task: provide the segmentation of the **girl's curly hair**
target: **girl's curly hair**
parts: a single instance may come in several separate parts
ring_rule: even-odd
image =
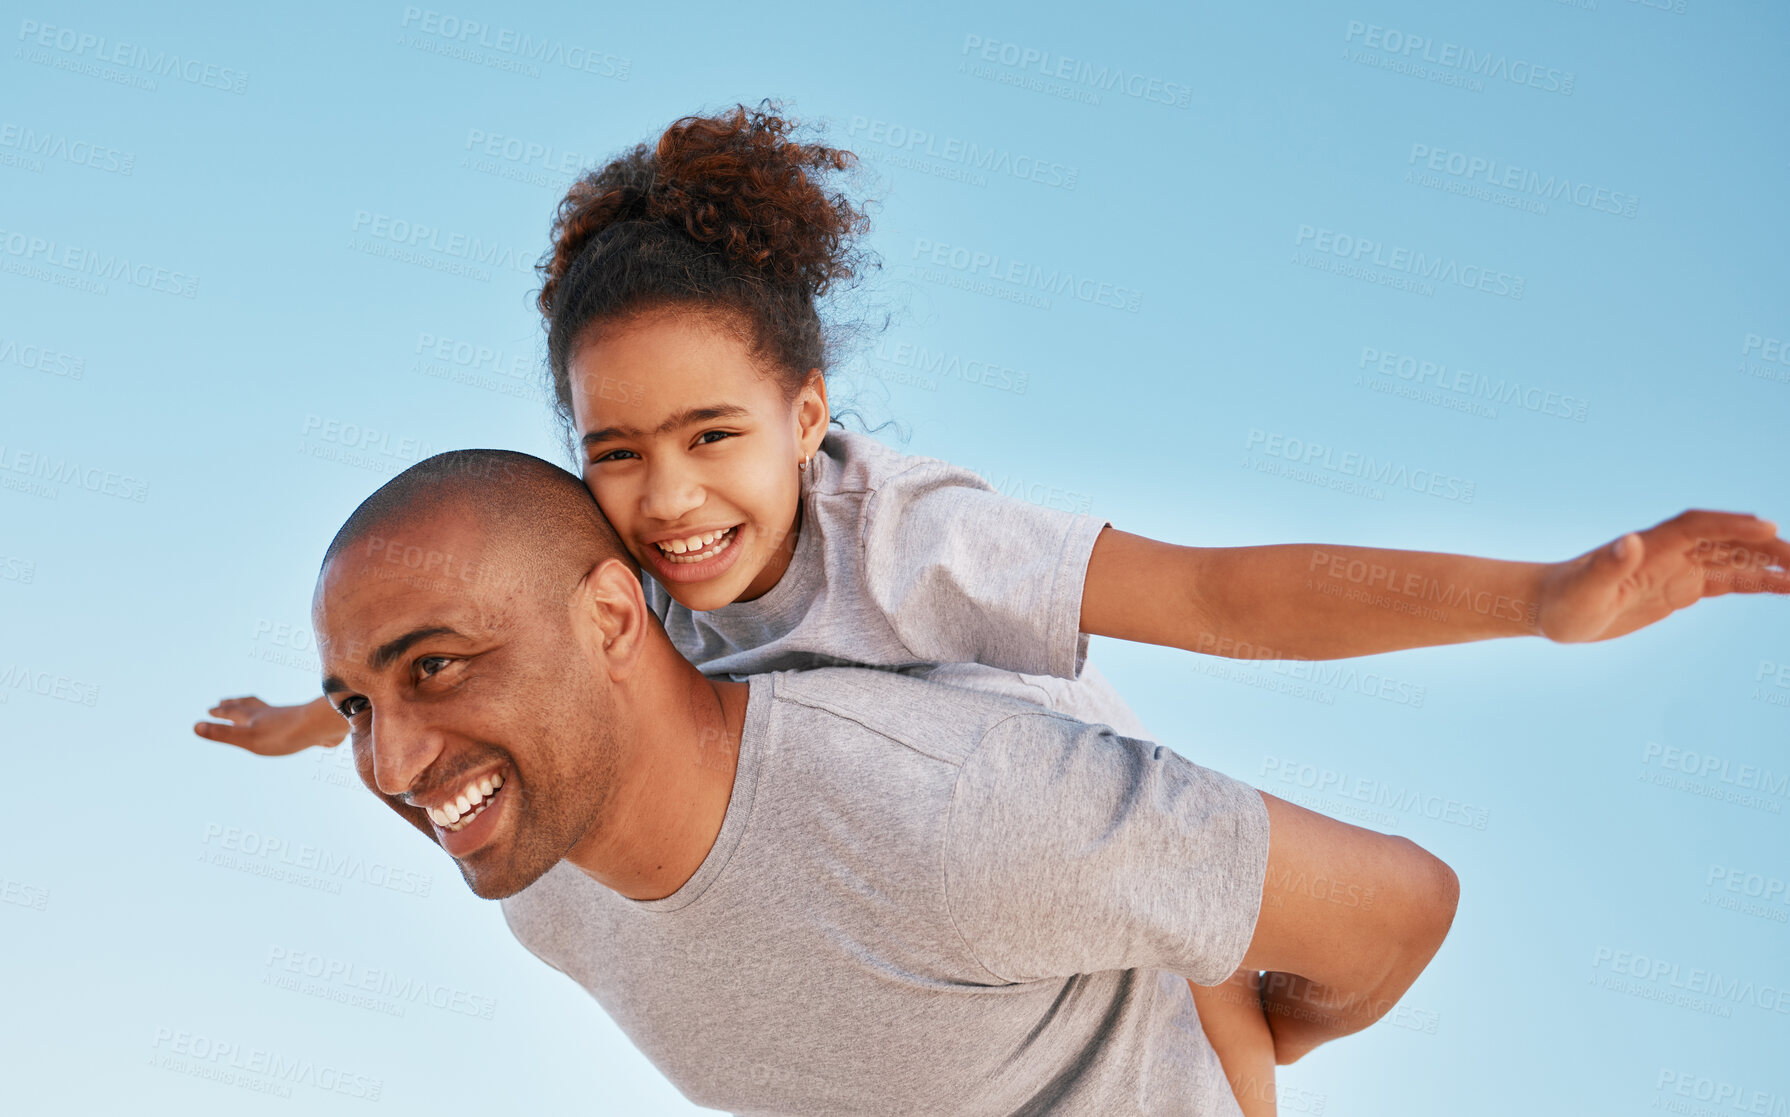
[[[854,243],[869,228],[868,216],[840,190],[829,188],[829,176],[857,164],[850,151],[795,141],[796,124],[768,99],[755,111],[740,105],[713,116],[690,115],[673,122],[652,146],[641,143],[580,178],[560,202],[551,229],[552,246],[537,265],[543,284],[536,302],[547,324],[548,354],[559,416],[569,429],[572,415],[568,361],[592,330],[675,304],[715,313],[749,345],[756,358],[776,372],[792,395],[815,369],[827,370],[827,346],[816,303],[832,289],[851,282],[872,258]]]

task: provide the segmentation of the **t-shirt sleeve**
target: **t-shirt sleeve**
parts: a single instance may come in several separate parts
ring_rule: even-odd
[[[952,920],[978,964],[1002,981],[1019,982],[1130,968],[1163,969],[1209,986],[1236,972],[1254,933],[1266,871],[1269,816],[1258,792],[1237,780],[1200,766],[1151,741],[1120,736],[1108,728],[1041,714],[1007,718],[983,739],[959,771],[945,841],[945,893]]]
[[[865,502],[861,528],[866,591],[887,618],[898,639],[919,659],[939,663],[972,662],[1016,672],[1076,679],[1086,657],[1088,638],[1080,632],[1081,601],[1089,557],[1105,521],[1087,515],[1039,506],[998,493],[971,473],[945,463],[927,461],[887,478]]]

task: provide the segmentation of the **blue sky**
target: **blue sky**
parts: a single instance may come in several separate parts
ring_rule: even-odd
[[[187,726],[222,694],[295,702],[316,693],[307,606],[317,558],[340,519],[384,478],[440,448],[496,445],[561,456],[539,389],[541,345],[531,274],[557,196],[574,174],[687,113],[771,96],[862,157],[882,267],[839,312],[894,318],[845,350],[832,390],[905,448],[973,466],[1003,490],[1177,543],[1354,543],[1555,561],[1696,506],[1789,517],[1790,289],[1782,199],[1790,192],[1790,17],[1778,4],[1618,0],[1429,5],[1310,2],[1294,5],[681,6],[675,21],[643,5],[6,5],[0,111],[0,750],[19,777],[0,852],[0,962],[12,1006],[0,1027],[17,1112],[424,1112],[460,1105],[671,1113],[687,1107],[579,988],[529,957],[450,865],[361,790],[342,751],[267,762],[195,739]],[[1458,869],[1464,896],[1451,938],[1395,1016],[1282,1072],[1284,1114],[1585,1113],[1726,1104],[1790,1113],[1790,785],[1790,637],[1785,602],[1724,597],[1617,643],[1566,647],[1519,639],[1293,669],[1097,641],[1094,656],[1161,738],[1192,759],[1348,820],[1413,837]],[[1396,480],[1363,483],[1365,457]]]

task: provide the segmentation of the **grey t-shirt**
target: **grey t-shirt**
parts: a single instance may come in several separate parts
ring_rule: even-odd
[[[1253,789],[1158,746],[1007,698],[881,671],[841,668],[753,676],[733,793],[716,841],[694,875],[670,897],[644,902],[625,899],[564,861],[501,905],[512,932],[530,951],[586,988],[644,1054],[694,1103],[746,1115],[1239,1114],[1235,1101],[1201,1026],[1185,979],[1214,985],[1237,970],[1256,924],[1269,844],[1267,810]]]
[[[835,430],[825,437],[804,481],[801,524],[790,566],[775,586],[759,598],[700,613],[679,604],[650,575],[643,578],[647,599],[678,649],[705,674],[739,677],[763,672],[845,664],[892,668],[960,686],[1007,694],[1086,721],[1108,724],[1131,736],[1152,737],[1104,677],[1086,663],[1088,637],[1079,631],[1082,593],[1089,556],[1105,520],[1030,504],[1001,494],[975,473],[936,459],[900,453],[865,435]]]

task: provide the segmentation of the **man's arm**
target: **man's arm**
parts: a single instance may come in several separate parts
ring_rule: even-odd
[[[1269,851],[1260,912],[1242,967],[1265,972],[1259,986],[1277,1063],[1290,1064],[1322,1043],[1364,1029],[1392,1008],[1433,957],[1451,926],[1458,901],[1458,879],[1447,865],[1409,840],[1356,827],[1262,793],[1269,815]]]

